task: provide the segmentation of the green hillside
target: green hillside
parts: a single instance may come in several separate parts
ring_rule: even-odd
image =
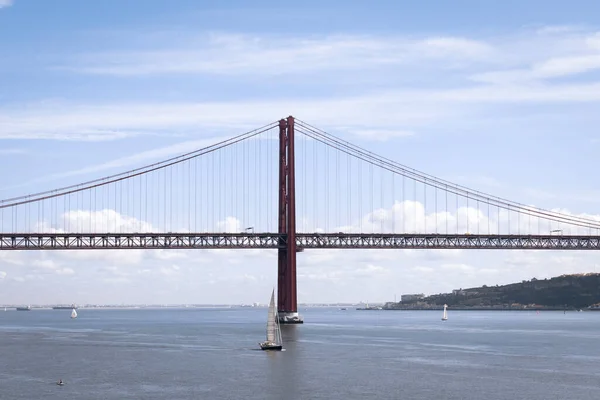
[[[530,308],[534,307],[543,308],[586,308],[600,303],[600,274],[590,273],[586,274],[563,275],[549,279],[540,280],[536,279],[502,286],[485,286],[474,288],[454,290],[453,293],[439,294],[426,297],[418,301],[399,303],[388,303],[386,308],[390,309],[415,308],[437,308],[445,304],[452,308]]]

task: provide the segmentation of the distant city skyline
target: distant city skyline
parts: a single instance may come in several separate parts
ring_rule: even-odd
[[[425,172],[474,189],[530,205],[600,219],[599,188],[594,178],[600,141],[595,128],[600,122],[600,4],[589,0],[574,4],[540,0],[484,5],[474,0],[459,0],[450,4],[428,1],[406,3],[382,2],[377,8],[356,0],[288,5],[262,0],[249,5],[237,0],[214,6],[187,0],[175,3],[164,1],[42,2],[0,1],[0,200],[86,181],[168,158],[292,115],[376,153]],[[259,250],[130,250],[122,251],[0,252],[0,304],[102,303],[219,304],[266,303],[276,280],[276,252]],[[421,250],[347,251],[313,250],[298,254],[298,303],[388,301],[404,293],[440,293],[459,288],[509,283],[570,273],[599,271],[595,252]],[[381,201],[386,229],[398,218],[415,214],[424,205],[398,196]],[[156,221],[108,209],[101,212],[72,215],[72,225],[113,218],[143,226],[157,226]],[[231,230],[265,224],[266,213],[258,215],[256,204],[248,216],[220,214],[214,223]],[[308,199],[296,211],[308,230],[336,224],[319,218],[311,210],[311,184],[298,183]],[[456,210],[449,210],[448,220],[456,221]],[[272,197],[277,187],[264,187]],[[351,220],[367,217],[367,210]]]

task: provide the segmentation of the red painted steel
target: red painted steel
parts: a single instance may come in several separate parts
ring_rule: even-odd
[[[278,222],[278,233],[283,235],[287,234],[287,143],[287,121],[283,119],[279,121],[279,199]],[[278,311],[284,311],[287,300],[287,295],[288,291],[286,278],[287,266],[287,247],[280,246],[278,250],[278,276],[277,297]],[[284,244],[281,236],[280,238],[280,245]]]
[[[294,118],[290,115],[287,119],[287,160],[288,166],[287,170],[288,176],[287,191],[287,266],[285,279],[286,283],[287,294],[285,306],[287,312],[297,312],[297,297],[296,248],[296,228],[295,195],[295,148],[294,144],[295,134]]]
[[[297,312],[296,253],[295,196],[295,171],[294,148],[294,118],[290,116],[286,119],[279,122],[280,135],[279,174],[279,212],[278,216],[279,234],[286,234],[285,247],[278,248],[278,311],[288,313]]]

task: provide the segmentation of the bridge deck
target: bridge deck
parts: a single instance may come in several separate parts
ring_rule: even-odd
[[[0,237],[0,250],[60,250],[109,249],[275,249],[286,244],[286,235],[275,233],[105,233],[60,233],[50,234],[28,233],[2,233]],[[296,237],[298,249],[305,249],[492,249],[571,250],[600,250],[600,236],[535,235],[417,234],[408,234],[298,233]]]

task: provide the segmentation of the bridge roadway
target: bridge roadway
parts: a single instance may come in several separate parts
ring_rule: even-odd
[[[103,249],[275,249],[286,245],[287,235],[275,233],[42,233],[0,233],[0,250],[66,250]],[[512,235],[444,234],[376,234],[354,233],[297,233],[296,238],[298,250],[311,249],[493,249],[516,250],[520,249],[541,250],[600,250],[600,236],[542,235]]]

